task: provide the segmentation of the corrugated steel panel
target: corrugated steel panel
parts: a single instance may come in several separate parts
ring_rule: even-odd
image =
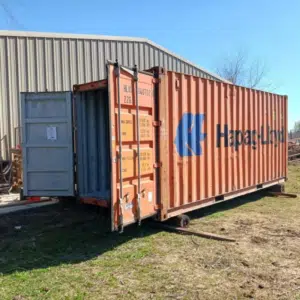
[[[97,177],[95,169],[102,168],[101,178],[111,174],[111,190],[107,193],[111,200],[112,220],[112,231],[139,220],[139,211],[142,218],[158,213],[161,221],[182,213],[259,190],[285,181],[287,174],[287,101],[286,97],[174,72],[160,70],[160,80],[155,80],[152,73],[138,72],[138,96],[136,90],[136,75],[130,69],[109,65],[108,87],[109,109],[110,139],[110,166],[103,167],[95,160],[90,159],[82,164],[91,177]],[[78,143],[87,147],[86,153],[91,157],[102,151],[95,145],[95,141],[106,144],[101,137],[100,130],[93,122],[96,109],[92,109],[83,123],[91,125],[84,132],[78,135]],[[101,81],[79,86],[83,90],[101,88]],[[139,194],[138,187],[139,179],[144,192],[138,205]],[[138,174],[138,160],[139,156],[141,160],[141,175]],[[138,131],[140,138],[140,156],[138,149]],[[79,114],[85,114],[84,109],[80,108]],[[154,97],[157,87],[159,98]],[[99,199],[100,195],[91,195],[85,194]],[[150,71],[155,73],[159,70],[155,68]],[[78,172],[83,172],[79,165]]]
[[[278,182],[287,178],[287,97],[249,89],[219,82],[171,72],[161,75],[159,108],[162,125],[160,131],[160,149],[162,165],[161,172],[161,182],[162,190],[161,199],[164,208],[161,218],[164,219],[192,209],[237,196]]]
[[[82,198],[94,198],[106,200],[110,200],[110,159],[109,136],[109,121],[108,98],[107,90],[101,90],[93,91],[77,92],[75,96],[76,118],[75,122],[77,131],[76,135],[77,179],[77,185],[78,195]]]
[[[23,139],[22,144],[23,167],[24,187],[24,196],[74,196],[74,174],[73,151],[73,134],[71,92],[53,92],[51,93],[24,93],[21,98]]]
[[[155,130],[153,123],[155,119],[155,99],[153,75],[150,73],[140,72],[134,73],[126,68],[109,65],[109,83],[108,90],[110,102],[110,135],[112,188],[111,193],[112,225],[112,230],[116,230],[124,226],[135,222],[147,217],[157,214],[156,205],[156,189],[155,152],[156,139]]]
[[[14,129],[19,127],[20,113],[19,92],[37,92],[71,90],[74,84],[98,80],[105,78],[106,70],[106,61],[118,59],[121,64],[130,67],[136,64],[142,69],[147,69],[158,64],[171,70],[190,73],[195,72],[200,76],[207,74],[211,78],[222,79],[198,67],[163,48],[145,39],[135,39],[120,37],[90,36],[18,32],[0,31],[0,138],[6,136],[10,147],[16,144],[14,133]]]
[[[75,116],[76,131],[77,185],[78,194],[82,202],[103,206],[111,206],[112,216],[112,231],[137,221],[157,214],[156,201],[156,186],[157,178],[154,166],[156,161],[155,149],[156,141],[154,122],[155,117],[154,102],[155,96],[153,74],[144,72],[135,73],[131,70],[126,68],[108,64],[108,79],[74,86]]]

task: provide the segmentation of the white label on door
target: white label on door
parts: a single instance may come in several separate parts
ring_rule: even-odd
[[[53,140],[51,141],[57,140],[57,132],[56,127],[52,126],[48,126],[46,130],[47,134],[47,139],[49,140]]]
[[[133,207],[133,203],[131,202],[127,203],[125,203],[125,208],[126,210],[134,208]]]
[[[148,192],[148,201],[151,202],[152,202],[152,192]]]

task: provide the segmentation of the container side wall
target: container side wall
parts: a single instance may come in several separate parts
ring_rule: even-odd
[[[78,187],[79,197],[84,198],[93,198],[101,200],[109,200],[110,196],[110,157],[109,134],[109,123],[108,100],[107,90],[101,90],[82,92],[77,93],[75,97],[76,113],[76,126],[77,132],[76,147],[78,182]]]
[[[162,203],[168,204],[166,209],[170,211],[201,202],[214,201],[221,201],[230,195],[239,194],[244,190],[252,190],[271,182],[275,184],[286,177],[286,140],[287,127],[286,114],[287,101],[285,97],[224,83],[172,72],[167,72],[161,75],[160,92],[160,117],[162,124],[160,131],[160,148],[162,164],[161,177],[161,186],[167,186],[166,190],[162,191]]]

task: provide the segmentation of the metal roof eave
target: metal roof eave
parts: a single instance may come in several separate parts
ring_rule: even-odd
[[[182,57],[146,38],[121,36],[92,35],[90,34],[76,34],[54,33],[40,32],[24,31],[20,31],[0,30],[0,36],[11,37],[24,37],[49,38],[72,39],[82,39],[99,40],[116,41],[139,42],[146,43],[158,49],[167,53],[180,60],[193,67],[198,69],[203,72],[219,80],[227,83],[231,83],[231,82],[223,78],[218,75],[207,70],[193,63]]]

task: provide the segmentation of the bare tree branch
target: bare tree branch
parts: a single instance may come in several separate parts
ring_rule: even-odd
[[[266,75],[266,67],[264,63],[259,60],[256,60],[250,65],[249,70],[249,74],[248,83],[248,87],[253,88],[257,87],[262,81],[263,79]]]
[[[245,86],[251,88],[258,88],[268,90],[270,91],[273,85],[269,84],[264,84],[264,80],[266,76],[267,72],[266,64],[262,61],[258,59],[253,61],[249,63],[248,56],[244,51],[239,51],[235,57],[226,60],[221,67],[217,68],[216,72],[222,77],[236,85]]]
[[[228,57],[221,68],[217,69],[217,73],[224,78],[228,80],[234,84],[241,85],[243,84],[243,79],[245,71],[246,58],[245,54],[241,51],[239,52],[238,52],[235,58],[230,60]]]

